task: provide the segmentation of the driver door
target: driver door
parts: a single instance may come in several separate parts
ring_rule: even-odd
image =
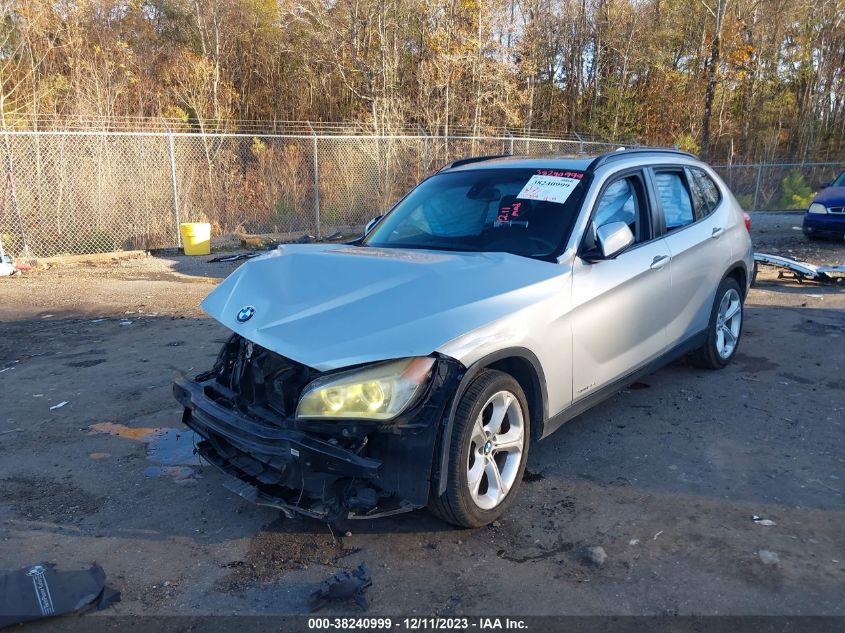
[[[573,396],[576,401],[629,374],[666,350],[670,283],[669,271],[670,253],[665,241],[655,235],[652,208],[642,171],[636,170],[623,173],[610,180],[604,185],[592,211],[592,216],[579,253],[584,253],[594,246],[596,229],[605,224],[621,221],[627,222],[635,237],[635,243],[613,259],[590,262],[578,255],[573,266],[572,318],[573,352]]]

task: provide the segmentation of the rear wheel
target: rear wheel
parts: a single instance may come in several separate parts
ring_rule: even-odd
[[[462,397],[457,409],[451,436],[447,488],[443,495],[431,499],[429,509],[445,521],[463,527],[478,527],[488,524],[504,514],[513,502],[524,473],[530,441],[530,418],[526,399],[518,382],[508,374],[493,370],[483,370],[471,384]]]
[[[734,278],[728,277],[721,282],[716,294],[708,327],[707,338],[704,344],[691,355],[692,362],[699,367],[711,369],[721,369],[729,363],[735,354],[740,340],[743,315],[743,305],[742,294],[738,283]]]

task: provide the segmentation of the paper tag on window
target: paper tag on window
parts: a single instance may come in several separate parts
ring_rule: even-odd
[[[528,181],[516,197],[520,199],[527,199],[554,202],[560,204],[564,203],[568,198],[574,189],[581,181],[577,179],[565,177],[534,175]]]

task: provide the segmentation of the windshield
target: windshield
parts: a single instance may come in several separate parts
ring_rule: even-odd
[[[836,187],[845,187],[845,171],[844,171],[835,179],[831,185],[831,186]]]
[[[557,254],[571,231],[587,185],[583,171],[539,169],[489,169],[449,172],[435,175],[419,185],[390,212],[363,241],[365,246],[487,252],[496,251],[531,257],[548,258]]]

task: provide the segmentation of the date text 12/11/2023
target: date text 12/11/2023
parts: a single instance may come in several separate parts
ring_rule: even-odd
[[[423,630],[443,630],[447,631],[462,630],[528,630],[527,624],[524,619],[505,617],[484,617],[471,618],[461,617],[410,617],[406,618],[364,617],[308,618],[308,631],[346,630],[371,630],[375,631],[384,630],[412,631]]]

